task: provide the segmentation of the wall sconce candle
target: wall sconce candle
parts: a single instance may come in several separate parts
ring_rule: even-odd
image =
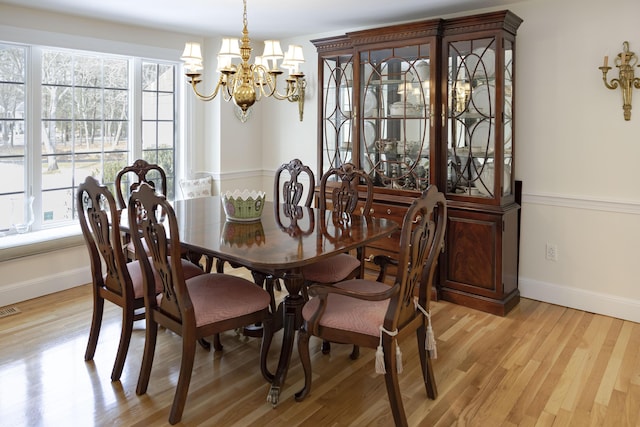
[[[619,77],[607,82],[607,73],[612,68],[608,66],[608,56],[604,56],[604,65],[598,68],[603,72],[603,79],[605,86],[609,89],[616,89],[620,87],[623,99],[623,111],[625,120],[629,121],[631,116],[632,100],[632,88],[640,89],[640,78],[636,78],[634,74],[634,68],[638,61],[636,54],[629,51],[629,44],[626,40],[623,44],[623,51],[616,56],[614,60],[615,66],[619,68]]]

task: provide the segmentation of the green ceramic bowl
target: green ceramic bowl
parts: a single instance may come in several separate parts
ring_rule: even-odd
[[[222,195],[222,201],[227,220],[247,222],[248,221],[256,221],[260,219],[265,201],[265,193],[262,191],[236,190],[232,192],[228,191]]]

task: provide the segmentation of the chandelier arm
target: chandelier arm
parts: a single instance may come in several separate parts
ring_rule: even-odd
[[[223,76],[221,76],[213,92],[209,95],[204,95],[197,90],[197,85],[202,81],[192,75],[190,83],[193,90],[197,98],[204,101],[210,101],[214,99],[217,95],[221,87],[221,86],[225,86]]]

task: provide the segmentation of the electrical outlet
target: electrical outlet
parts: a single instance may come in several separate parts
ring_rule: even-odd
[[[556,245],[554,244],[547,243],[546,246],[546,259],[552,261],[557,261],[558,259],[558,249]]]

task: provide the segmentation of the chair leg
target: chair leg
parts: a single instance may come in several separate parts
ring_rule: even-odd
[[[358,345],[354,345],[352,351],[351,355],[350,353],[350,358],[353,360],[357,360],[359,357],[360,352],[359,351],[359,347]]]
[[[217,351],[221,351],[223,350],[223,346],[221,342],[220,334],[219,333],[215,333],[213,337],[213,342],[214,350]]]
[[[118,381],[122,373],[124,365],[127,355],[131,337],[133,328],[134,316],[134,309],[127,309],[123,308],[123,312],[121,330],[121,334],[118,348],[116,358],[111,376],[111,381]]]
[[[195,341],[189,340],[183,338],[183,347],[181,364],[178,382],[169,418],[169,423],[173,425],[180,422],[185,405],[193,369],[195,354]]]
[[[299,355],[304,372],[305,383],[303,388],[295,394],[295,400],[301,403],[309,393],[311,389],[312,379],[312,373],[309,348],[309,334],[306,329],[305,325],[298,331],[298,349]]]
[[[426,350],[425,350],[426,332],[425,334],[426,329],[423,325],[416,330],[420,361],[427,395],[431,399],[436,399],[438,394],[434,372],[431,359],[429,358]]]
[[[158,324],[150,318],[152,314],[148,313],[146,325],[145,342],[142,363],[136,389],[136,394],[139,395],[146,393],[150,377],[151,370],[153,362],[157,338]]]
[[[262,321],[262,328],[263,326],[262,334],[262,338],[260,356],[260,364],[261,372],[264,378],[271,384],[276,376],[270,372],[267,367],[267,362],[268,354],[272,340],[274,332],[274,324],[273,317],[270,317]]]
[[[104,303],[104,299],[98,295],[96,289],[94,289],[94,299],[92,319],[87,347],[85,353],[85,362],[93,359],[96,349],[102,322]]]
[[[326,355],[329,354],[331,349],[331,345],[329,341],[323,340],[321,347],[322,354]]]
[[[396,427],[397,426],[404,427],[408,427],[408,424],[402,401],[402,399],[399,387],[395,350],[392,340],[389,340],[390,345],[384,345],[384,353],[386,373],[384,374],[388,397]]]

